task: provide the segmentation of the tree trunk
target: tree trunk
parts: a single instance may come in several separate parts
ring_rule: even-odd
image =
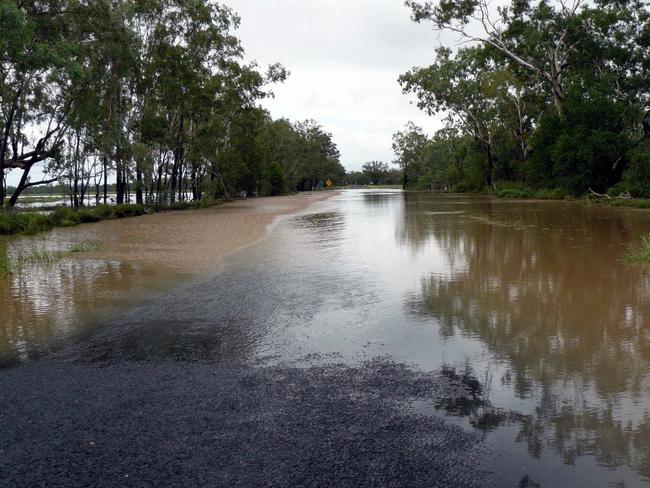
[[[194,201],[195,201],[199,199],[198,183],[197,178],[196,166],[192,163],[191,180],[192,197]]]
[[[139,206],[143,204],[143,177],[142,172],[138,164],[136,162],[136,202]]]
[[[177,188],[180,186],[179,181],[179,173],[184,155],[183,146],[182,135],[184,128],[184,118],[181,116],[178,127],[176,146],[174,149],[174,158],[171,175],[170,198],[170,205],[175,202]]]
[[[73,185],[72,192],[73,206],[75,208],[79,208],[79,187],[78,178],[75,173],[75,175],[73,179]]]
[[[493,180],[494,164],[493,157],[491,149],[491,143],[488,141],[484,141],[483,144],[487,159],[488,165],[488,170],[486,178],[486,184],[491,188],[493,184]]]
[[[4,207],[6,195],[5,177],[4,170],[4,163],[3,159],[4,159],[2,155],[0,155],[0,210]]]
[[[20,181],[18,185],[14,191],[9,201],[8,206],[10,208],[14,208],[20,195],[27,187],[27,181],[29,173],[31,169],[31,165],[24,169]]]
[[[105,155],[103,158],[103,179],[104,177],[103,184],[103,202],[105,206],[107,203],[107,194],[108,186],[107,182],[108,172],[108,159]]]
[[[123,168],[123,163],[121,159],[121,155],[118,148],[115,155],[116,167],[116,202],[119,206],[124,203],[124,193]]]

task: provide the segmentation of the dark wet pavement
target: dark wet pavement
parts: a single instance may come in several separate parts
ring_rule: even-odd
[[[349,192],[280,222],[265,241],[233,257],[221,273],[142,298],[137,305],[90,318],[80,333],[49,346],[46,356],[0,371],[0,486],[47,486],[519,486],[640,486],[650,478],[650,340],[650,280],[644,271],[621,262],[626,245],[650,228],[647,212],[589,208],[570,203],[494,201],[486,198],[386,192]],[[21,356],[6,356],[5,365]]]
[[[7,372],[0,379],[0,389],[13,392],[0,400],[3,447],[0,459],[0,480],[4,486],[351,486],[476,486],[482,475],[478,459],[479,435],[451,426],[434,416],[420,414],[408,405],[415,398],[431,401],[440,395],[454,394],[452,383],[388,362],[377,361],[350,368],[345,365],[246,368],[206,363],[145,362],[112,364],[108,366],[57,364],[33,365]]]

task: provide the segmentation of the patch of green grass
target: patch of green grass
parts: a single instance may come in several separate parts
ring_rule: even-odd
[[[211,207],[222,203],[226,201],[221,199],[202,199],[204,200],[188,201],[176,202],[170,205],[163,206],[161,205],[152,206],[152,210],[156,212],[170,211],[173,210],[185,210],[205,208]]]
[[[535,191],[532,198],[537,199],[560,200],[569,198],[570,196],[569,192],[565,190],[560,188],[554,189],[542,189]]]
[[[553,200],[560,200],[569,198],[570,194],[565,190],[560,188],[552,189],[543,189],[535,190],[522,185],[509,185],[502,188],[496,193],[499,198],[514,199],[530,199]]]
[[[34,212],[0,211],[0,235],[21,234],[31,235],[57,227],[68,227],[105,220],[124,218],[143,215],[147,210],[143,205],[131,204],[125,204],[116,206],[102,205],[90,208],[73,209],[68,207],[58,207],[48,214]],[[204,199],[199,201],[185,202],[177,202],[170,206],[156,206],[150,208],[154,211],[179,210],[205,208],[220,204],[225,200]]]
[[[650,233],[641,236],[641,241],[640,245],[636,246],[631,246],[627,253],[625,257],[626,261],[639,264],[650,263]]]
[[[2,278],[12,273],[10,263],[6,256],[4,255],[0,255],[0,278]]]
[[[497,192],[497,196],[500,198],[511,199],[522,199],[531,197],[531,192],[527,190],[518,189],[514,188],[506,188],[508,189],[503,189]]]
[[[145,208],[143,205],[133,204],[125,204],[114,207],[114,214],[115,218],[124,218],[143,215],[145,212]]]
[[[14,256],[0,255],[0,278],[4,277],[17,272],[26,266],[33,265],[40,265],[45,266],[50,265],[74,254],[93,251],[99,249],[99,243],[94,241],[86,242],[72,244],[68,249],[48,249],[36,247],[27,252],[15,254]]]
[[[115,214],[115,208],[109,205],[99,205],[92,210],[94,210],[93,214],[100,220],[106,220],[114,218]]]

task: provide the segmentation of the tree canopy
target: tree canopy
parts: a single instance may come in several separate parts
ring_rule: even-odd
[[[537,188],[559,189],[574,194],[596,191],[629,191],[639,196],[650,196],[650,185],[642,177],[650,172],[650,77],[650,10],[646,1],[589,2],[582,0],[513,0],[496,9],[486,0],[424,2],[408,0],[415,22],[430,22],[435,29],[456,33],[459,43],[455,50],[444,47],[437,49],[433,65],[414,68],[399,79],[405,93],[415,94],[420,108],[431,114],[445,115],[445,128],[423,143],[434,156],[418,166],[418,173],[410,175],[411,185],[421,186],[432,177],[458,189],[474,189],[506,182],[515,182]]]
[[[0,50],[1,60],[0,101],[3,123],[0,145],[0,203],[5,201],[7,172],[18,171],[21,177],[7,204],[13,207],[22,192],[33,186],[58,180],[68,185],[73,205],[82,205],[93,189],[95,200],[106,200],[108,184],[115,182],[117,204],[134,196],[137,203],[170,204],[177,200],[198,199],[242,192],[269,194],[315,188],[328,179],[339,182],[344,174],[332,136],[315,121],[295,122],[273,120],[258,102],[273,95],[270,87],[289,76],[284,67],[276,64],[265,69],[243,61],[243,49],[235,34],[240,19],[229,7],[211,0],[48,0],[30,1],[0,0]],[[40,163],[46,178],[33,180],[35,166]]]

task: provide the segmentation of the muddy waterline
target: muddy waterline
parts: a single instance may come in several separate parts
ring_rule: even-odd
[[[229,356],[243,360],[265,357],[299,361],[315,352],[349,363],[382,355],[460,379],[474,392],[469,400],[436,404],[416,403],[411,407],[481,433],[489,450],[484,459],[496,486],[512,486],[525,474],[543,486],[636,486],[650,481],[650,274],[642,267],[625,264],[623,257],[629,245],[650,229],[649,211],[593,208],[574,203],[502,201],[480,196],[437,195],[381,191],[347,191],[280,221],[263,241],[231,256],[220,272],[168,291],[176,275],[217,266],[218,258],[208,249],[216,234],[204,230],[209,214],[196,231],[180,213],[169,240],[151,240],[153,231],[169,228],[162,219],[150,227],[129,220],[120,238],[120,223],[54,232],[53,239],[103,240],[101,251],[18,273],[0,291],[0,303],[3,311],[0,347],[5,358],[24,360],[48,348],[53,337],[73,336],[90,325],[105,334],[93,338],[92,355],[117,357],[128,348],[128,358],[155,358],[172,350],[179,359],[192,359],[199,344],[202,358]],[[180,262],[163,264],[189,244],[174,239],[192,232],[205,236],[189,246]],[[5,242],[4,246],[23,246],[21,239]],[[100,317],[108,310],[113,312],[110,321]],[[120,334],[111,336],[113,327],[122,328]],[[141,290],[149,290],[144,304]]]

